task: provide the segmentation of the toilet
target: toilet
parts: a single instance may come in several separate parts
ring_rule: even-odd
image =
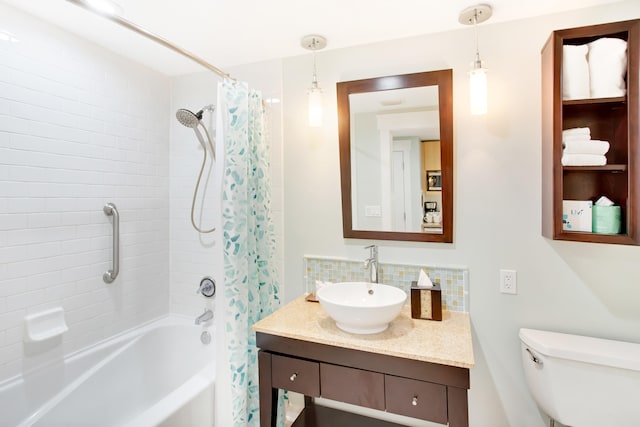
[[[554,426],[554,420],[567,426],[576,427],[640,427],[640,344],[610,340],[531,329],[520,329],[521,354],[526,380],[532,395],[541,410],[551,418],[550,425]]]

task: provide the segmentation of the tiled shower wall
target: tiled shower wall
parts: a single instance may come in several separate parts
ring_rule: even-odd
[[[213,309],[218,320],[226,306],[222,297],[224,273],[222,251],[223,238],[220,225],[221,181],[224,145],[215,138],[216,117],[206,110],[202,120],[217,145],[217,160],[210,174],[206,166],[197,199],[195,214],[196,222],[205,228],[218,227],[215,233],[201,235],[194,230],[190,221],[190,211],[194,189],[201,164],[203,151],[192,129],[182,126],[174,119],[173,112],[181,108],[197,110],[204,106],[217,103],[217,85],[221,78],[210,72],[200,72],[172,78],[171,90],[171,148],[170,163],[171,171],[170,196],[171,296],[170,303],[171,311],[193,317],[200,314],[205,306]],[[275,263],[277,280],[283,288],[281,274],[283,270],[283,196],[281,125],[281,104],[267,104],[265,130],[270,142],[271,181],[272,199],[271,205],[276,243]],[[251,88],[259,88],[263,98],[281,98],[282,68],[280,59],[260,63],[234,67],[225,70],[238,79],[247,82]],[[217,281],[218,293],[215,300],[205,298],[195,292],[200,281],[206,275]],[[203,198],[202,189],[206,187],[206,193]]]
[[[412,281],[417,281],[422,268],[432,281],[441,285],[443,310],[469,312],[469,292],[468,270],[462,267],[448,267],[420,265],[380,263],[379,270],[379,283],[382,283],[399,287],[409,294]],[[313,292],[317,280],[324,282],[368,281],[368,270],[364,269],[362,261],[355,261],[323,257],[305,256],[305,281],[308,292]]]
[[[193,317],[201,314],[205,306],[215,311],[215,300],[206,298],[195,293],[200,281],[205,276],[213,278],[219,287],[218,291],[222,291],[222,269],[219,257],[221,237],[218,210],[220,203],[220,194],[215,183],[220,181],[218,174],[221,170],[219,163],[210,169],[211,160],[209,155],[207,161],[196,201],[194,218],[197,224],[203,229],[218,228],[214,233],[200,234],[192,227],[190,218],[192,198],[203,156],[203,150],[193,130],[182,126],[171,113],[170,129],[171,133],[170,164],[171,171],[170,190],[170,224],[171,290],[170,305],[171,311]],[[195,112],[204,106],[216,103],[216,89],[218,78],[210,72],[185,75],[173,78],[171,84],[171,112],[181,109],[188,109]],[[215,142],[215,114],[205,110],[202,121]]]
[[[169,297],[169,127],[169,79],[0,3],[0,31],[12,33],[20,42],[0,41],[0,380],[20,373],[32,366],[90,344],[167,312]],[[64,307],[69,330],[58,344],[45,350],[30,352],[22,343],[24,316],[56,306]],[[101,211],[106,202],[115,202],[121,213],[121,274],[113,284],[104,284],[101,274],[111,266],[111,219]]]

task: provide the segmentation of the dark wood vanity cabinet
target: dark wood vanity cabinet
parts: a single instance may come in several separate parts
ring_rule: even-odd
[[[468,413],[467,390],[469,386],[469,369],[333,346],[258,332],[256,336],[259,349],[260,411],[260,426],[265,427],[274,426],[277,418],[277,389],[294,391],[305,395],[305,408],[293,425],[297,427],[307,426],[353,427],[357,426],[378,427],[400,426],[393,423],[314,405],[311,397],[321,397],[333,400],[444,424],[454,427],[468,426]]]
[[[554,31],[542,50],[542,234],[546,237],[559,240],[636,245],[640,245],[640,138],[639,131],[640,111],[639,107],[640,79],[640,20],[626,21]],[[622,39],[627,42],[626,95],[612,98],[594,98],[563,100],[563,46],[583,45],[604,37]],[[589,232],[569,231],[563,229],[563,200],[590,200],[594,202],[603,194],[621,208],[621,232],[617,234],[601,234]],[[589,126],[592,139],[604,140],[610,143],[610,151],[606,154],[607,164],[603,166],[563,166],[561,161],[563,150],[562,130]]]

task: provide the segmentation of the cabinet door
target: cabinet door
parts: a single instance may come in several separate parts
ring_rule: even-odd
[[[308,396],[319,397],[320,393],[319,364],[315,362],[276,355],[272,355],[272,386],[276,388],[297,392]]]
[[[389,412],[440,423],[447,423],[447,408],[446,387],[442,385],[389,375],[385,375],[385,390],[386,408]]]
[[[357,369],[320,363],[320,374],[322,387],[321,392],[322,397],[334,400],[374,409],[384,410],[385,406],[384,401],[384,374]]]

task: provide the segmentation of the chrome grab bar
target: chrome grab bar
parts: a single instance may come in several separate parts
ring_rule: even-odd
[[[103,209],[104,213],[108,216],[113,216],[113,268],[107,271],[103,275],[103,281],[106,283],[112,283],[117,277],[119,273],[119,213],[114,203],[107,203]]]

